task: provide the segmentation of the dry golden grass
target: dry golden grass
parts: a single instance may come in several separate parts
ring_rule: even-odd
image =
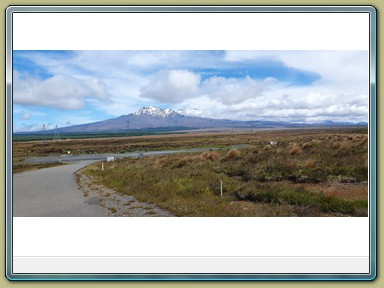
[[[292,155],[296,155],[301,153],[302,151],[301,147],[296,143],[295,142],[289,150],[289,153]]]
[[[204,159],[207,160],[208,158],[209,153],[207,150],[205,153],[204,151],[201,155],[200,153],[200,159]]]
[[[188,156],[190,155],[182,157],[180,160],[179,160],[177,165],[180,167],[185,166],[198,159],[200,158],[195,156]],[[156,160],[155,162],[155,166],[158,166],[163,164],[156,164]],[[204,159],[209,159],[208,155],[207,158]],[[164,162],[163,163],[164,165]]]
[[[342,150],[349,149],[350,147],[349,143],[346,141],[337,141],[332,144],[332,147],[337,150]]]
[[[365,145],[368,144],[368,138],[364,137],[360,140],[359,144],[361,145]]]
[[[353,137],[352,135],[353,141],[359,141],[363,138],[359,135],[354,135]]]
[[[305,167],[308,168],[313,168],[315,166],[316,162],[314,159],[307,159],[304,164]]]
[[[218,159],[219,156],[217,152],[213,151],[209,153],[208,158],[209,160],[214,161],[218,160]]]
[[[298,167],[298,161],[296,160],[292,160],[287,162],[287,167],[292,169],[293,168],[294,168]]]
[[[284,153],[284,149],[280,148],[277,148],[276,151],[277,154],[280,154]]]
[[[304,149],[311,147],[312,147],[313,144],[310,142],[305,142],[302,146],[303,150]]]
[[[226,156],[227,159],[231,159],[239,157],[241,153],[240,152],[238,149],[232,149],[230,150],[229,150]]]
[[[366,154],[364,158],[365,168],[368,168],[369,163],[368,158],[368,154]]]
[[[214,161],[218,160],[219,155],[218,154],[217,152],[213,151],[205,151],[207,152],[203,152],[200,156],[200,159],[211,160],[209,161]]]
[[[264,146],[263,150],[266,151],[268,151],[272,149],[272,146],[271,145],[268,145]]]
[[[322,143],[323,141],[318,139],[314,139],[310,141],[312,142],[311,143],[315,144],[313,145],[318,145]]]
[[[340,148],[342,144],[340,141],[337,141],[332,143],[332,147],[335,149],[340,149]]]
[[[324,192],[324,195],[326,199],[334,199],[336,198],[336,194],[337,194],[334,188],[331,188]]]

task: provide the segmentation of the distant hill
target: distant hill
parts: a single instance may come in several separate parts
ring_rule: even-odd
[[[199,117],[187,116],[181,114],[171,109],[162,109],[152,106],[144,107],[133,113],[102,121],[91,123],[58,128],[57,131],[61,133],[88,132],[125,131],[135,129],[161,128],[168,127],[176,127],[190,129],[217,128],[264,128],[287,127],[298,127],[301,125],[281,122],[263,121],[242,121],[215,119]]]
[[[60,133],[87,133],[110,132],[120,132],[137,129],[147,129],[166,128],[171,130],[174,128],[179,130],[186,129],[222,128],[296,128],[303,127],[303,123],[296,123],[269,121],[243,121],[216,119],[188,116],[183,115],[178,112],[171,109],[162,109],[152,106],[144,107],[133,113],[102,121],[91,123],[71,126],[54,129]],[[339,123],[328,121],[327,123],[309,124],[305,124],[306,127],[326,126],[335,125],[357,125],[352,123]]]

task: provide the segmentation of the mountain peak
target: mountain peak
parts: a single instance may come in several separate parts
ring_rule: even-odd
[[[163,118],[171,117],[175,116],[180,115],[179,113],[171,109],[167,108],[168,109],[163,109],[152,106],[147,106],[149,107],[144,107],[140,108],[137,112],[132,113],[132,114],[137,116],[144,115],[149,115],[154,117]]]

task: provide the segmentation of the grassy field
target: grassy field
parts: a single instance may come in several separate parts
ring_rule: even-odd
[[[249,141],[245,135],[239,134],[237,138],[233,135],[221,134],[214,135],[206,134],[170,134],[168,135],[134,136],[126,137],[99,138],[93,139],[89,138],[81,139],[55,140],[45,141],[26,141],[13,143],[13,161],[18,162],[22,161],[31,156],[42,156],[66,154],[69,150],[72,155],[87,154],[110,153],[120,153],[142,151],[150,151],[176,149],[181,149],[199,147],[210,147],[214,145],[221,147],[238,143],[242,143],[242,141]]]
[[[115,144],[114,149],[128,151],[184,148],[195,147],[221,147],[221,150],[205,152],[201,154],[178,154],[167,156],[132,159],[125,159],[105,164],[105,171],[101,171],[100,164],[89,165],[83,172],[93,177],[96,181],[123,194],[134,195],[139,201],[154,203],[178,216],[367,216],[368,206],[368,154],[368,138],[366,129],[315,130],[263,131],[252,133],[206,134],[150,137],[122,140],[109,140]],[[225,149],[234,144],[250,144],[251,148],[237,149]],[[102,146],[100,142],[91,144],[98,145],[99,149],[111,149],[106,142]],[[90,145],[83,145],[81,149],[89,149]],[[270,141],[278,142],[271,146]]]
[[[42,156],[66,154],[69,150],[72,155],[103,153],[120,153],[142,151],[148,151],[211,147],[225,148],[232,145],[243,144],[247,144],[258,147],[262,147],[269,141],[276,141],[285,142],[294,141],[297,137],[311,140],[312,135],[316,135],[321,134],[325,137],[333,137],[335,134],[341,137],[357,134],[367,134],[367,129],[346,129],[337,130],[318,130],[320,129],[306,130],[301,129],[293,130],[284,130],[276,131],[270,130],[250,132],[245,132],[237,131],[233,132],[176,134],[122,137],[100,138],[87,138],[86,134],[84,139],[52,140],[44,141],[31,141],[13,142],[13,159],[14,163],[20,162],[31,156]]]

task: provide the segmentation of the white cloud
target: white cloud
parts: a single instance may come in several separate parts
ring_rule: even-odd
[[[83,115],[72,115],[68,116],[63,113],[62,115],[58,116],[56,120],[55,125],[58,125],[59,128],[68,126],[95,122],[100,120],[95,118],[94,119],[93,115],[87,115],[89,111],[84,111],[86,112],[81,114]],[[54,127],[49,128],[53,130]]]
[[[206,95],[202,95],[191,99],[187,99],[181,103],[179,105],[176,109],[179,110],[182,114],[190,116],[194,116],[210,118],[223,119],[225,118],[225,113],[228,106],[220,102],[215,99],[213,99]]]
[[[13,132],[24,132],[31,131],[29,132],[36,131],[42,130],[42,126],[38,123],[36,123],[26,124],[24,123],[20,125],[22,126],[14,127],[13,128]]]
[[[21,119],[24,120],[28,120],[32,118],[32,114],[31,114],[27,112],[22,111],[21,114],[22,112],[21,117]]]
[[[186,99],[192,98],[197,96],[199,91],[200,76],[190,71],[186,70],[160,70],[155,76],[150,83],[150,84],[142,88],[140,97],[152,99],[161,103],[179,103]]]
[[[229,62],[248,62],[254,60],[265,60],[282,61],[286,66],[306,71],[314,71],[322,77],[314,84],[319,85],[326,85],[326,86],[344,93],[363,93],[368,95],[369,62],[368,51],[226,51],[225,60]]]
[[[85,80],[81,80],[74,77],[63,75],[56,75],[50,78],[44,80],[30,77],[29,75],[21,76],[19,73],[15,72],[13,81],[13,100],[15,104],[21,104],[52,107],[71,110],[80,109],[84,107],[85,99],[90,98],[95,98],[101,100],[107,100],[110,96],[106,89],[105,85],[102,80],[91,78]]]
[[[368,103],[369,88],[368,57],[368,51],[226,51],[225,61],[238,63],[262,60],[282,61],[286,66],[306,71],[314,71],[322,77],[310,85],[298,86],[275,87],[266,93],[256,101],[247,101],[242,105],[236,107],[238,112],[234,112],[238,117],[261,118],[283,120],[289,120],[299,118],[314,122],[326,120],[345,121],[367,121],[369,108]]]
[[[261,81],[257,81],[248,77],[244,79],[227,78],[219,77],[212,77],[204,81],[202,89],[203,93],[207,95],[211,98],[215,99],[222,103],[227,104],[235,104],[240,103],[248,99],[253,99],[258,97],[262,95],[264,91],[269,89],[278,82],[273,78],[267,78]]]
[[[327,120],[356,122],[367,121],[368,115],[368,104],[367,97],[363,94],[343,94],[325,89],[319,90],[315,87],[288,87],[280,86],[275,89],[267,90],[256,97],[246,99],[242,102],[230,103],[224,103],[217,98],[213,98],[207,95],[202,96],[185,101],[178,106],[182,113],[186,115],[222,119],[245,120],[301,121],[309,123],[314,122],[318,122]]]

